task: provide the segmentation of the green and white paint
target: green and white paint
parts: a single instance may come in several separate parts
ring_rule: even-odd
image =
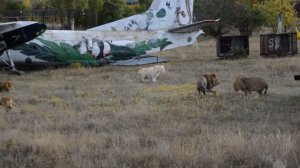
[[[11,51],[11,55],[16,64],[21,62],[26,64],[43,63],[49,63],[53,64],[57,63],[61,64],[78,63],[85,65],[102,65],[115,60],[124,60],[139,56],[147,55],[164,50],[171,49],[192,44],[194,43],[198,35],[200,35],[203,31],[199,31],[191,33],[170,33],[167,31],[162,31],[120,32],[114,32],[106,33],[108,32],[90,31],[46,31],[42,36],[23,45],[18,46]],[[103,55],[99,57],[100,49],[99,45],[95,45],[95,42],[101,40],[103,43],[102,49]],[[81,51],[77,46],[82,43],[85,50]],[[185,40],[189,38],[192,40]]]
[[[70,44],[63,42],[57,43],[39,38],[37,39],[42,45],[36,43],[30,42],[26,44],[16,47],[15,50],[19,50],[23,54],[27,56],[27,62],[29,61],[28,59],[33,58],[38,59],[49,62],[53,62],[65,64],[79,63],[82,65],[97,66],[110,63],[115,61],[122,60],[126,60],[131,59],[135,57],[145,55],[149,51],[153,49],[158,48],[161,50],[173,43],[165,39],[159,39],[143,41],[138,43],[132,44],[130,43],[125,46],[121,46],[110,44],[111,54],[107,57],[103,57],[99,59],[95,57],[95,56],[88,52],[84,54],[82,54]]]
[[[165,29],[174,28],[179,26],[191,24],[192,22],[193,6],[194,0],[154,0],[149,10],[141,14],[139,14],[107,24],[90,29],[88,30],[109,31],[129,31],[144,30],[148,30],[152,31]]]
[[[40,63],[47,64],[62,64],[79,63],[83,65],[89,65],[96,66],[120,60],[124,60],[139,57],[161,51],[189,45],[193,44],[197,38],[203,31],[198,28],[191,31],[170,32],[169,30],[184,27],[189,29],[192,18],[193,0],[176,0],[172,1],[164,0],[154,0],[149,10],[144,13],[130,17],[84,31],[48,30],[38,38],[15,48],[11,52],[11,56],[16,65],[21,64],[35,65]],[[181,26],[186,23],[186,26]],[[1,59],[5,56],[0,56]]]

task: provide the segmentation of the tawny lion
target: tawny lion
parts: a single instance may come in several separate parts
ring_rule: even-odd
[[[207,91],[208,92],[216,93],[216,91],[210,90],[214,87],[220,84],[219,83],[217,76],[215,75],[217,74],[207,74],[209,75],[204,75],[200,76],[200,77],[197,82],[197,89],[200,95],[202,93],[204,95],[205,95]]]
[[[14,102],[12,98],[10,97],[4,97],[0,99],[0,106],[7,107],[5,108],[12,109]]]
[[[2,82],[0,80],[0,91],[6,90],[4,91],[9,91],[13,88],[13,84],[10,82],[6,81]]]
[[[250,94],[250,93],[255,91],[260,95],[264,94],[265,95],[267,94],[268,86],[268,85],[265,79],[258,77],[246,77],[240,76],[234,79],[233,85],[234,91],[238,92],[238,91],[242,90],[245,94],[246,96]]]

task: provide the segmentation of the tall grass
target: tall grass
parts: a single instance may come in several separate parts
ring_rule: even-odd
[[[23,76],[13,76],[0,71],[1,80],[11,80],[16,87],[12,92],[0,94],[13,96],[16,105],[9,113],[0,108],[0,167],[202,167],[206,168],[227,167],[299,167],[300,163],[300,91],[300,83],[293,80],[294,73],[300,73],[300,59],[298,55],[285,58],[263,58],[259,56],[259,38],[254,36],[251,40],[251,55],[247,58],[231,60],[217,60],[215,46],[215,40],[207,38],[200,40],[198,49],[194,47],[186,47],[159,53],[157,54],[169,60],[165,65],[166,73],[161,74],[156,83],[141,83],[137,77],[137,71],[142,67],[152,66],[121,67],[107,66],[96,68],[87,68],[73,69],[69,68],[29,72]],[[241,93],[235,93],[232,88],[232,81],[235,75],[260,76],[266,78],[269,84],[269,91],[267,96],[259,97],[253,93],[248,99]],[[209,95],[203,98],[198,95],[196,88],[197,77],[205,73],[216,73],[221,83],[217,89],[218,95]]]

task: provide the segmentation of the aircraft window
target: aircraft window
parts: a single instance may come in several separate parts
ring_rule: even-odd
[[[33,28],[20,28],[11,31],[4,34],[3,35],[6,43],[9,48],[13,47],[20,44],[24,43],[36,37],[36,30]]]

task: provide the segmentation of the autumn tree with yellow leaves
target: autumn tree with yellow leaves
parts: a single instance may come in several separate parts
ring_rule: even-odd
[[[296,12],[294,9],[295,0],[266,0],[262,3],[258,4],[258,7],[264,18],[264,21],[265,19],[264,25],[272,28],[274,32],[275,30],[276,32],[278,21],[278,16],[281,12],[283,15],[283,26],[287,28],[289,27],[293,27],[296,25],[297,17]]]

